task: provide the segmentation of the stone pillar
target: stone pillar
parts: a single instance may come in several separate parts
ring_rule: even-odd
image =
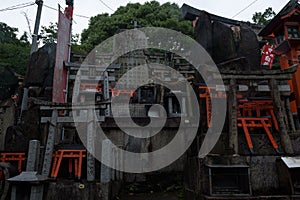
[[[233,150],[234,154],[238,154],[238,137],[237,118],[237,97],[236,99],[237,91],[236,80],[231,78],[229,86],[228,100],[228,104],[229,122],[229,147]]]
[[[168,106],[169,114],[172,114],[173,112],[173,103],[171,95],[169,98],[168,96]]]
[[[269,82],[270,89],[274,104],[274,111],[277,118],[278,124],[279,126],[281,143],[285,152],[289,154],[293,154],[294,153],[291,142],[286,125],[284,122],[284,114],[282,110],[282,104],[278,87],[277,82],[275,79],[270,79]]]
[[[103,164],[101,164],[101,170],[100,174],[101,178],[101,187],[103,194],[103,200],[109,200],[110,198],[110,185],[112,177],[111,170],[111,168]],[[112,145],[110,140],[108,139],[102,141],[102,162],[104,161],[107,163],[111,163],[113,158],[112,149]]]
[[[12,185],[11,196],[11,200],[17,200],[17,186],[16,185]]]
[[[27,161],[26,171],[38,171],[39,158],[40,154],[40,141],[36,140],[31,140],[29,146],[28,156]],[[43,185],[32,185],[31,189],[30,200],[39,200],[43,198]]]
[[[94,115],[93,110],[88,110],[88,115],[87,134],[87,180],[90,181],[94,181],[95,179],[95,159],[92,154],[95,150],[94,142],[95,136],[95,130]]]
[[[50,173],[52,159],[54,146],[55,140],[56,131],[57,125],[58,112],[57,110],[53,110],[52,112],[52,116],[51,121],[49,126],[49,130],[47,140],[45,151],[43,166],[42,171],[42,175],[46,176],[48,177]]]
[[[285,108],[288,120],[288,123],[290,130],[294,131],[292,132],[296,131],[296,129],[293,117],[291,110],[289,97],[286,97],[284,100]]]
[[[40,141],[36,140],[31,140],[29,144],[28,156],[27,161],[26,171],[38,171],[38,167],[40,152]]]
[[[102,161],[105,161],[107,163],[111,163],[113,158],[112,155],[112,145],[110,140],[108,139],[104,140],[103,139],[102,146]],[[101,183],[109,183],[111,180],[111,171],[110,167],[107,166],[103,164],[101,166]]]
[[[30,200],[39,200],[43,199],[43,187],[44,189],[43,185],[33,185],[31,188]]]
[[[182,97],[182,105],[181,112],[182,116],[187,116],[187,112],[186,101],[186,97]]]

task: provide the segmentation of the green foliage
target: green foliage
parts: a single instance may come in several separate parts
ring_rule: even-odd
[[[135,27],[133,21],[137,21],[139,27],[162,27],[171,29],[182,32],[187,35],[193,36],[193,29],[189,21],[180,21],[180,10],[177,4],[171,3],[167,3],[160,5],[160,3],[156,1],[146,2],[146,3],[142,5],[139,3],[129,3],[125,6],[119,7],[116,12],[111,15],[107,14],[100,14],[96,16],[91,18],[89,22],[89,27],[82,32],[81,37],[81,41],[83,48],[88,51],[94,48],[94,47],[115,34],[120,30],[125,29],[131,29]]]
[[[25,46],[12,44],[8,43],[4,43],[6,44],[0,44],[0,65],[4,66],[9,67],[19,74],[24,75],[26,72],[26,67],[28,63],[29,53],[30,55],[30,49],[29,45]]]
[[[82,45],[75,43],[77,44],[72,44],[71,50],[73,54],[83,55],[87,53],[86,52]]]
[[[25,33],[18,39],[16,33],[19,29],[10,27],[6,24],[0,22],[0,65],[7,67],[9,67],[16,72],[22,75],[24,75],[26,71],[26,68],[30,52],[30,45],[29,43],[27,34]]]
[[[0,44],[6,43],[17,44],[18,44],[19,41],[15,32],[19,31],[18,30],[17,28],[13,28],[8,26],[7,24],[0,22]]]
[[[50,43],[56,43],[57,41],[58,27],[58,23],[56,23],[50,22],[50,25],[48,26],[42,26],[41,29],[42,40],[43,44]],[[76,54],[85,54],[85,52],[82,47],[82,46],[78,44],[79,40],[79,34],[72,34],[71,42],[72,46],[72,52]]]
[[[58,27],[58,23],[56,22],[57,23],[50,22],[50,25],[48,26],[42,26],[41,29],[42,40],[43,44],[50,43],[56,43],[57,41]],[[78,44],[79,40],[79,34],[72,34],[71,43],[72,44]]]
[[[58,24],[56,21],[56,23],[50,22],[50,25],[48,26],[41,26],[41,30],[42,40],[43,44],[49,43],[53,43],[57,41]]]
[[[271,7],[267,8],[263,13],[261,12],[255,12],[255,13],[252,18],[253,22],[260,25],[266,25],[276,14]]]

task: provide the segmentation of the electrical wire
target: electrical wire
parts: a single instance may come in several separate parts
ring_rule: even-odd
[[[78,14],[74,14],[75,16],[83,18],[89,19],[90,17]],[[52,7],[44,4],[45,7],[50,9],[53,10],[58,11],[58,9]]]
[[[90,17],[82,15],[76,14],[74,14],[75,16],[89,19]]]
[[[112,11],[114,12],[114,10],[106,4],[103,0],[99,0],[102,4]]]
[[[255,0],[247,6],[236,14],[231,18],[234,18],[243,12],[251,6],[259,0]]]
[[[51,7],[47,5],[43,4],[45,7],[55,11],[58,11],[58,9]]]
[[[20,9],[31,6],[35,4],[35,2],[29,2],[25,3],[19,4],[12,6],[2,9],[0,9],[0,12],[9,11],[13,10]]]

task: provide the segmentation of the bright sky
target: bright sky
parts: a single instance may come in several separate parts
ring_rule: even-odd
[[[175,2],[181,7],[183,3],[187,4],[201,10],[205,10],[211,13],[225,17],[231,18],[252,3],[252,5],[233,19],[247,21],[251,21],[252,15],[256,12],[263,12],[267,7],[272,7],[277,14],[289,0],[157,0],[161,3],[170,2]],[[124,6],[130,2],[134,3],[136,2],[143,3],[150,0],[142,0],[138,1],[134,0],[101,0],[107,5],[105,5],[99,0],[74,0],[74,18],[73,33],[81,33],[83,29],[88,27],[89,18],[80,17],[77,15],[82,15],[88,17],[94,16],[101,13],[112,13],[120,6]],[[9,11],[1,11],[2,9],[19,4],[31,2],[35,0],[2,0],[0,5],[0,22],[6,23],[10,26],[15,27],[19,29],[19,35],[21,35],[24,31],[29,32],[28,25],[23,13],[25,12],[29,19],[31,28],[33,32],[37,6],[36,4],[25,8]],[[56,22],[58,17],[57,11],[44,6],[42,11],[41,24],[47,26],[52,22]],[[44,0],[44,5],[55,8],[57,8],[59,3],[63,7],[65,7],[65,0]]]

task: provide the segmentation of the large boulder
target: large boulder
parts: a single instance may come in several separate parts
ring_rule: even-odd
[[[18,79],[15,75],[13,71],[6,67],[0,65],[0,100],[3,100],[8,98],[14,93],[18,86]]]
[[[193,21],[195,38],[207,51],[217,65],[222,66],[226,63],[230,63],[232,61],[240,60],[239,66],[236,66],[241,70],[251,70],[260,69],[260,48],[256,31],[262,27],[249,23],[226,18],[211,14],[205,11],[199,10],[188,5],[184,4],[181,9],[183,19]]]
[[[55,63],[56,51],[56,44],[54,43],[49,43],[47,44],[46,44],[36,52],[35,52],[31,55],[30,60],[24,82],[25,87],[34,86],[36,86],[44,88],[48,87],[52,87],[53,81],[53,76]]]
[[[209,13],[201,12],[195,27],[195,38],[207,51],[211,56],[216,64],[218,64],[234,59],[242,57],[246,58],[247,68],[250,69],[257,69],[260,65],[260,59],[259,42],[255,33],[247,23],[231,24],[218,21],[211,18]]]

